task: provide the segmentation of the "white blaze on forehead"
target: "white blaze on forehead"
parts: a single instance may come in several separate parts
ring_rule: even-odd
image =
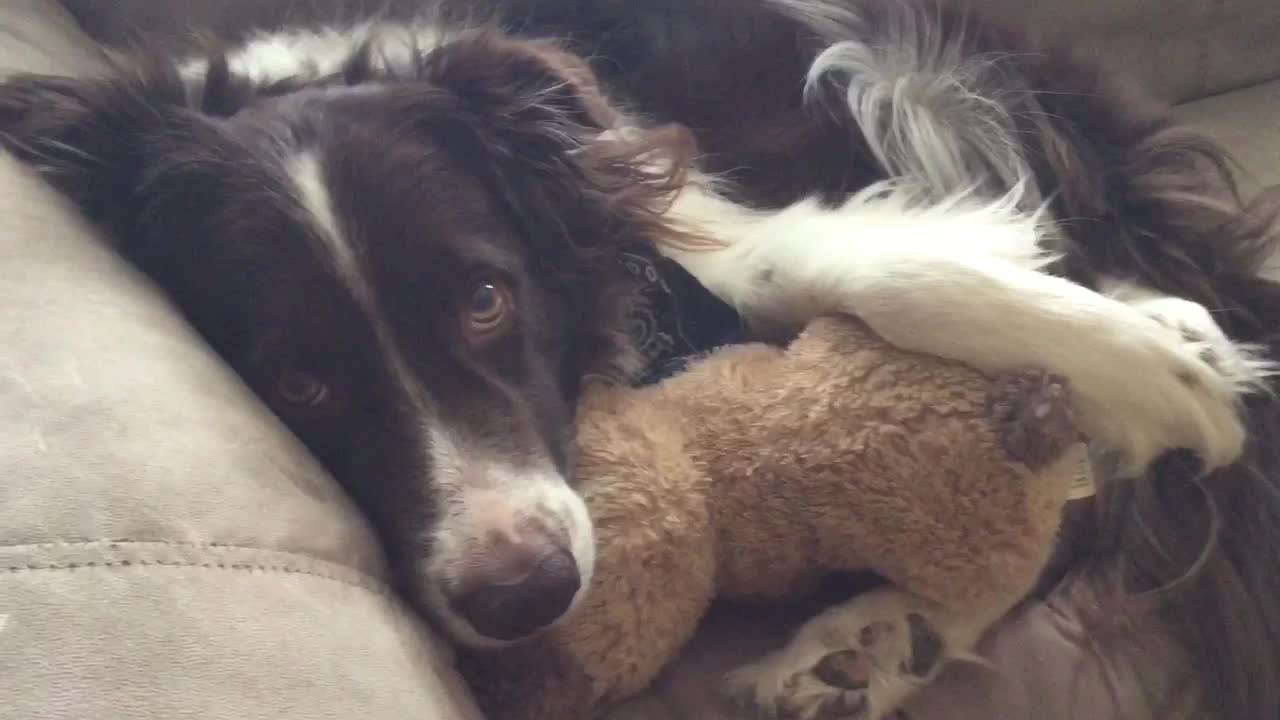
[[[304,151],[290,159],[289,173],[298,193],[298,199],[306,212],[316,235],[324,245],[325,255],[333,270],[367,312],[372,303],[373,293],[355,249],[338,224],[320,161],[315,151]]]
[[[305,213],[317,250],[336,279],[349,293],[372,328],[387,367],[414,410],[422,446],[429,455],[435,498],[439,504],[440,519],[432,530],[433,551],[422,567],[427,577],[425,599],[454,637],[476,645],[490,644],[449,608],[442,585],[468,564],[477,542],[488,530],[509,524],[516,526],[527,520],[537,520],[568,542],[581,578],[581,587],[573,601],[576,606],[590,586],[595,560],[593,526],[584,502],[555,467],[550,457],[527,458],[518,463],[492,449],[484,442],[457,432],[440,418],[428,393],[407,362],[380,304],[376,285],[371,281],[361,248],[345,232],[334,207],[321,156],[316,150],[303,150],[289,159],[286,165],[299,206]],[[482,506],[500,497],[503,509]]]
[[[391,373],[420,418],[430,417],[432,404],[425,388],[412,371],[381,308],[377,294],[358,249],[343,230],[334,209],[321,158],[315,150],[303,150],[287,160],[287,170],[302,209],[306,214],[314,236],[329,268],[354,300],[373,330]]]

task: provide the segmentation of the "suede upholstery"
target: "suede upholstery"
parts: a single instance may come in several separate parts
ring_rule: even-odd
[[[1280,79],[1273,79],[1256,85],[1182,104],[1176,108],[1183,119],[1203,129],[1211,136],[1230,150],[1244,170],[1243,179],[1254,189],[1280,184]]]
[[[0,431],[0,716],[14,720],[188,718],[219,720],[344,718],[468,720],[477,716],[450,664],[446,646],[386,589],[379,550],[367,527],[333,482],[200,341],[151,287],[121,262],[47,188],[0,155]],[[1185,105],[1181,111],[1235,150],[1257,183],[1280,181],[1280,4],[1272,0],[1081,0],[1074,3],[985,0],[1044,27],[1082,27],[1088,44],[1106,47],[1166,97],[1183,100],[1273,79],[1266,83]],[[1074,596],[1010,619],[987,647],[1001,676],[959,671],[921,700],[913,719],[1054,718],[1054,707],[1073,717],[1125,717],[1107,693],[1127,678],[1105,674],[1072,640]],[[0,4],[0,71],[92,72],[99,52],[76,19],[105,40],[119,40],[135,22],[163,31],[200,26],[230,28],[251,20],[284,18],[280,3],[263,0],[66,0],[75,17],[54,0],[6,0]],[[709,678],[783,632],[786,618],[725,614],[714,619],[682,664],[618,717],[712,719],[731,716],[707,705]],[[1071,703],[1048,693],[1077,660],[1086,663]],[[298,0],[288,11],[335,13],[355,0]],[[1178,682],[1178,661],[1154,640],[1151,655],[1169,664],[1169,683]]]

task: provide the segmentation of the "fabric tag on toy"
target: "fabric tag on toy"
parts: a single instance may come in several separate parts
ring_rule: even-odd
[[[1068,500],[1076,500],[1091,497],[1096,494],[1096,483],[1094,469],[1088,445],[1084,443],[1077,443],[1066,451],[1074,465],[1074,471],[1068,492]]]

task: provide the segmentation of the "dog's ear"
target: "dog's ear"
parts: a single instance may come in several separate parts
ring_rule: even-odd
[[[582,59],[550,42],[514,39],[498,33],[478,32],[450,42],[426,56],[420,72],[428,87],[445,90],[450,101],[436,104],[437,110],[451,105],[454,111],[434,112],[434,118],[453,122],[453,129],[441,128],[454,151],[470,152],[469,166],[488,164],[495,167],[504,182],[510,184],[524,210],[539,215],[538,201],[550,203],[563,222],[576,210],[609,215],[603,227],[643,233],[655,214],[663,213],[681,183],[694,147],[689,133],[675,126],[644,128],[627,123],[602,90],[591,69]],[[459,124],[466,125],[464,133],[477,142],[470,144],[458,136]],[[605,238],[577,236],[569,238],[580,244]]]
[[[587,328],[576,340],[568,364],[568,375],[592,374],[621,377],[638,368],[638,359],[625,332],[632,297],[619,286],[628,281],[619,251],[671,239],[679,231],[669,225],[665,213],[684,181],[694,151],[691,133],[677,126],[645,127],[629,122],[605,95],[592,70],[582,59],[552,43],[518,39],[482,31],[447,43],[424,58],[421,73],[426,88],[443,90],[451,100],[437,104],[434,116],[444,122],[431,128],[456,152],[465,152],[468,168],[488,168],[488,186],[508,207],[535,249],[534,260],[546,270],[542,277],[561,277],[560,289],[577,311],[587,316],[573,326]],[[452,104],[456,113],[438,109]]]
[[[155,150],[148,146],[194,115],[184,116],[186,102],[184,86],[175,66],[166,60],[115,65],[102,75],[81,79],[36,75],[17,75],[0,83],[0,146],[31,167],[82,209],[92,221],[112,225],[131,210],[147,156]]]
[[[425,58],[422,73],[425,80],[454,94],[466,110],[482,120],[491,151],[501,151],[532,159],[575,148],[601,132],[618,126],[620,114],[609,102],[588,65],[577,56],[548,41],[514,39],[495,32],[475,32],[441,46]]]

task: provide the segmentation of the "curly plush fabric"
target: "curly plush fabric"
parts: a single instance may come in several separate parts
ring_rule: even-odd
[[[1049,552],[1075,465],[1062,458],[1077,436],[1073,424],[1053,421],[1052,402],[1024,372],[988,377],[958,364],[893,348],[853,319],[816,320],[787,348],[751,344],[722,348],[661,383],[639,389],[594,385],[580,403],[578,472],[583,495],[596,523],[597,557],[591,592],[566,623],[526,645],[501,653],[463,653],[463,670],[491,720],[553,720],[576,717],[642,690],[694,634],[710,602],[717,597],[795,599],[829,571],[871,570],[910,592],[959,613],[998,616],[1031,587]],[[1048,412],[1029,416],[1027,401]]]

